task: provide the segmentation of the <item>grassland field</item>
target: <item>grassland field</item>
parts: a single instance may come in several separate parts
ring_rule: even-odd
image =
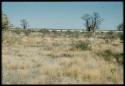
[[[71,31],[63,32],[56,32],[54,31],[50,32],[46,30],[35,31],[25,30],[3,30],[2,33],[2,84],[123,84],[123,38],[121,34],[121,33],[110,32],[104,33],[96,33],[96,37],[94,40],[91,36],[91,33],[77,32],[69,32]]]

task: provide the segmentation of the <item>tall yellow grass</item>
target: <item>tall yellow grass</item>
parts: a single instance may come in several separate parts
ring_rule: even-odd
[[[109,49],[108,46],[103,39],[101,39],[97,38],[93,45],[91,50],[74,50],[76,49],[71,50],[71,46],[72,41],[79,41],[79,40],[83,41],[87,41],[87,39],[83,35],[78,37],[79,38],[66,37],[63,35],[59,36],[55,34],[54,38],[49,34],[44,35],[46,36],[42,36],[43,34],[39,32],[34,32],[29,35],[28,36],[15,34],[14,32],[4,32],[2,38],[3,36],[2,47],[2,83],[5,84],[123,84],[123,65],[118,64],[116,61],[105,61],[102,57],[97,55],[97,53],[102,52],[107,49]],[[115,53],[123,53],[123,44],[120,43],[119,40],[115,40],[112,42],[116,43],[117,41],[117,45],[110,44],[110,50]]]

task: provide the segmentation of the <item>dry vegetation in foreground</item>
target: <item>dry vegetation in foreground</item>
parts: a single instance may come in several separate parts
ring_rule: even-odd
[[[120,39],[122,39],[121,35],[118,36],[115,32],[113,38],[113,40],[109,41],[111,39],[109,39],[104,36],[110,33],[105,33],[99,34],[98,32],[97,37],[94,42],[94,43],[89,40],[87,33],[71,32],[55,32],[41,31],[37,32],[14,30],[16,31],[8,31],[8,30],[2,32],[2,83],[5,84],[118,84],[123,83],[123,44]]]

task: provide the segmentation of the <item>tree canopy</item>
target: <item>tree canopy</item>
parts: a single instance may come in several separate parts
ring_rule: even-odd
[[[6,14],[2,14],[2,29],[8,29],[9,25],[9,20]]]

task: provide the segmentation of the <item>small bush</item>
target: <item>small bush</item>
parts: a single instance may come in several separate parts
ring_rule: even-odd
[[[72,47],[79,50],[79,49],[82,50],[89,50],[90,49],[89,45],[90,43],[89,42],[79,41],[75,43],[73,41],[72,46]]]
[[[28,36],[31,32],[31,30],[24,30],[25,35]]]
[[[116,34],[112,32],[109,32],[106,34],[107,38],[108,38],[112,40],[116,39],[117,37],[117,35]]]
[[[84,37],[88,38],[91,37],[92,37],[92,32],[86,32],[85,34],[84,32]]]
[[[116,59],[117,63],[122,64],[123,64],[123,53],[114,53],[110,50],[106,50],[102,52],[98,52],[97,54],[98,56],[102,56],[106,61],[113,61],[111,60]]]
[[[123,64],[123,53],[118,53],[114,54],[114,56],[119,64]]]
[[[53,34],[57,34],[57,31],[53,30],[52,32]]]
[[[72,32],[72,37],[78,38],[80,34],[80,32],[76,31],[74,32]]]
[[[19,34],[21,33],[21,30],[17,30],[19,29],[15,30],[14,29],[14,33]]]
[[[71,37],[72,37],[72,33],[73,34],[69,29],[68,31],[64,32],[65,35]]]
[[[111,50],[105,50],[105,51],[98,54],[100,57],[100,55],[103,56],[105,60],[110,61],[111,60],[110,56],[113,56]]]
[[[117,33],[118,38],[121,40],[125,39],[123,37],[123,33],[119,33],[121,32]]]
[[[72,57],[74,56],[68,53],[62,53],[61,56],[66,57]]]
[[[111,42],[118,38],[116,33],[111,31],[112,32],[107,32],[104,36],[103,38],[107,44],[108,43]]]
[[[40,29],[39,32],[44,33],[49,33],[49,29],[48,31],[45,27],[45,29]]]

